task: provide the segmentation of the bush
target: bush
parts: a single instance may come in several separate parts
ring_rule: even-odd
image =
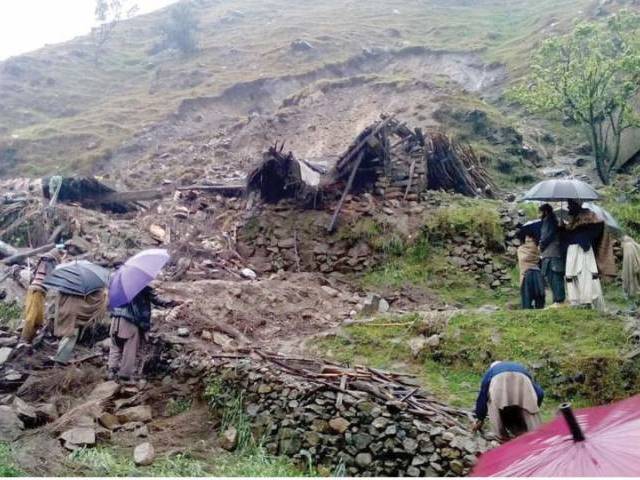
[[[190,4],[185,2],[180,2],[172,8],[168,18],[162,26],[163,41],[162,48],[175,48],[186,54],[196,51],[198,47],[197,42],[196,35],[199,29],[198,21]]]
[[[454,237],[458,235],[471,236],[478,234],[484,239],[489,246],[504,243],[504,234],[501,224],[499,215],[494,205],[489,202],[479,202],[469,202],[438,209],[429,217],[425,226],[425,232],[428,237],[437,240]]]

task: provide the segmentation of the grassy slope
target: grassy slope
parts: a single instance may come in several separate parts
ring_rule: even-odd
[[[591,0],[542,0],[538,2],[485,0],[473,3],[441,0],[422,1],[326,2],[304,3],[287,0],[243,0],[234,3],[233,8],[245,15],[229,22],[220,21],[232,11],[226,4],[203,0],[198,9],[202,27],[200,52],[191,58],[173,58],[163,54],[151,58],[147,52],[158,39],[158,24],[166,13],[161,12],[139,17],[123,24],[99,67],[92,63],[90,44],[83,38],[6,62],[0,83],[3,97],[0,119],[0,143],[11,143],[11,136],[17,136],[21,159],[18,169],[29,172],[43,171],[55,164],[74,168],[89,169],[125,139],[175,110],[182,99],[216,94],[240,81],[300,73],[332,63],[345,60],[367,48],[418,45],[450,50],[484,50],[486,60],[507,62],[515,73],[522,71],[528,49],[544,35],[550,33],[549,24],[555,22],[554,29],[561,28],[576,17],[576,12],[588,10]],[[317,47],[312,55],[291,55],[288,45],[298,37],[307,39]],[[16,78],[8,74],[8,66],[17,66],[24,72]],[[393,40],[384,32],[391,28],[399,30],[402,37]],[[94,142],[98,148],[87,149]]]
[[[342,335],[326,338],[315,344],[314,348],[346,363],[363,363],[381,368],[405,368],[418,375],[424,385],[443,399],[460,406],[472,409],[483,372],[492,361],[498,359],[520,361],[530,367],[547,392],[545,416],[551,416],[559,402],[572,401],[578,405],[594,405],[640,391],[637,369],[623,360],[626,339],[620,319],[590,311],[561,309],[557,310],[481,313],[462,313],[453,317],[442,333],[443,339],[441,346],[417,358],[412,356],[408,341],[425,328],[420,314],[405,316],[380,318],[371,324],[358,324],[345,327]],[[583,383],[567,381],[581,373],[585,375]]]

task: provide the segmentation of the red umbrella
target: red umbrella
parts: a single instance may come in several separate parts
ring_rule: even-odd
[[[569,405],[565,404],[560,408],[561,414],[555,420],[535,430],[482,455],[473,471],[472,476],[487,477],[491,476],[506,477],[615,477],[640,476],[640,396],[636,396],[612,405],[578,410],[574,415]]]

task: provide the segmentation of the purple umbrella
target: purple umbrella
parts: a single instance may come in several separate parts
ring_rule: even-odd
[[[131,302],[137,294],[152,282],[170,259],[168,252],[163,249],[150,249],[141,252],[132,257],[116,271],[111,280],[109,288],[109,300],[111,308],[116,308]]]

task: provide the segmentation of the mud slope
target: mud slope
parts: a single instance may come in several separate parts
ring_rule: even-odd
[[[124,167],[129,173],[154,183],[175,176],[175,164],[188,165],[200,170],[200,179],[236,181],[242,179],[247,168],[260,159],[262,152],[275,141],[284,141],[298,156],[317,163],[330,165],[360,130],[378,117],[381,112],[397,113],[412,117],[419,125],[434,126],[433,113],[439,106],[437,96],[454,90],[462,95],[495,94],[505,79],[505,69],[499,65],[486,65],[473,53],[434,52],[423,48],[411,48],[393,52],[364,53],[342,63],[329,65],[302,75],[278,77],[236,84],[218,96],[192,98],[183,101],[176,113],[149,129],[119,150],[112,160],[113,169],[119,171]],[[149,166],[156,175],[148,179]]]

